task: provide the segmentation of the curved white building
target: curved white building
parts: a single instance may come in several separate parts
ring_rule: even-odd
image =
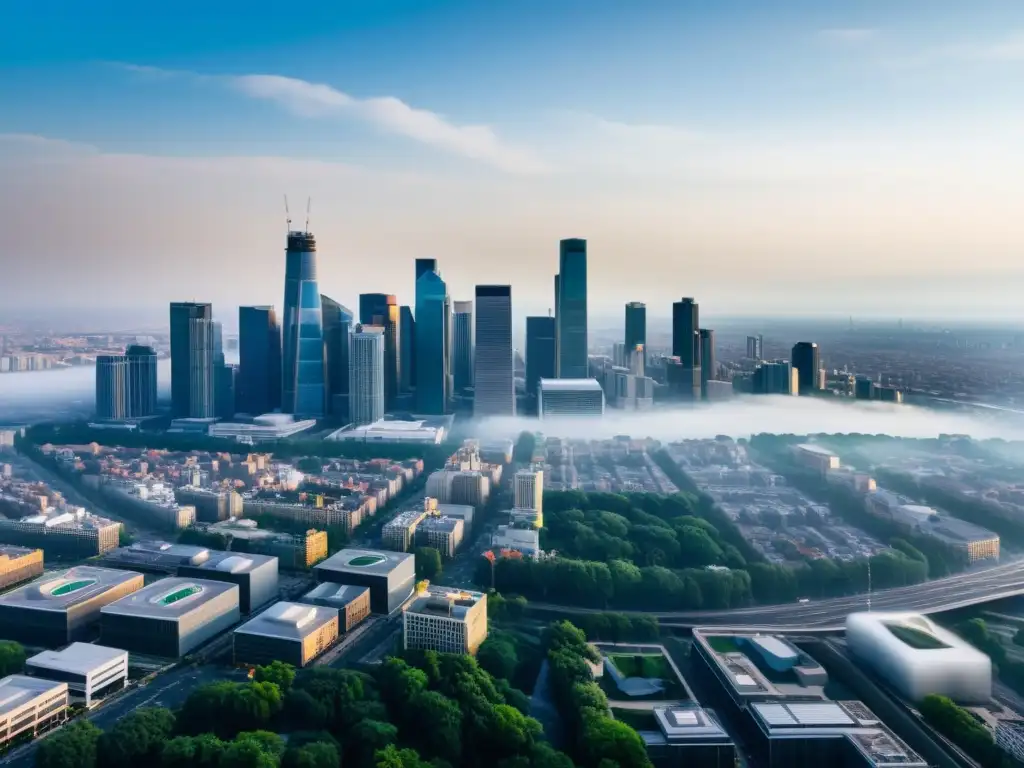
[[[959,703],[986,703],[992,698],[992,666],[990,658],[951,632],[939,626],[926,617],[912,613],[884,613],[866,612],[849,615],[846,622],[846,638],[848,646],[859,661],[874,670],[877,675],[888,682],[911,701],[919,701],[929,694],[943,695]]]

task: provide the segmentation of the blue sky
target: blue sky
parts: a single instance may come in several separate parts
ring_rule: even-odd
[[[53,269],[75,278],[57,290],[63,300],[88,306],[99,295],[82,287],[103,284],[131,301],[161,305],[188,292],[231,308],[239,303],[280,301],[281,194],[293,195],[293,210],[311,195],[327,290],[348,304],[360,290],[411,293],[412,258],[436,255],[456,295],[469,295],[475,282],[511,282],[523,312],[546,307],[559,237],[584,236],[591,241],[591,283],[596,302],[643,300],[655,305],[694,293],[722,312],[765,311],[800,300],[808,311],[884,313],[947,307],[967,274],[979,285],[978,312],[999,305],[998,291],[1019,278],[1024,231],[1013,200],[1024,165],[1020,87],[1024,73],[1024,6],[1014,2],[615,2],[607,0],[492,2],[178,2],[168,11],[148,2],[7,0],[0,40],[0,258],[14,280],[1,281],[0,300],[15,304],[52,287]],[[908,287],[924,274],[933,288],[908,297]],[[352,267],[371,263],[376,269],[353,278]],[[1005,311],[1016,311],[1016,297],[1006,292]],[[25,224],[46,224],[28,236]]]

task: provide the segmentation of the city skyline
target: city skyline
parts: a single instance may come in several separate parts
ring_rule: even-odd
[[[141,295],[157,304],[194,295],[196,280],[211,287],[202,298],[217,305],[276,304],[277,242],[285,223],[281,193],[312,200],[312,224],[321,244],[322,289],[351,307],[360,291],[382,291],[411,304],[410,260],[429,255],[443,260],[452,297],[470,297],[475,284],[513,284],[523,316],[544,314],[552,293],[539,268],[550,260],[551,242],[572,236],[589,239],[592,310],[620,304],[619,290],[654,307],[684,293],[731,314],[934,316],[940,314],[1017,316],[1024,228],[1015,213],[1013,192],[1024,161],[1016,136],[1024,115],[1011,97],[1021,67],[1020,10],[1005,3],[930,3],[928,26],[912,10],[873,0],[851,8],[792,1],[770,12],[747,1],[700,8],[686,3],[629,8],[606,1],[538,5],[536,14],[461,2],[438,3],[428,11],[386,2],[341,15],[314,1],[301,24],[255,13],[213,15],[187,8],[166,19],[118,1],[118,34],[95,29],[95,19],[66,1],[59,18],[22,3],[13,11],[10,27],[33,33],[4,36],[0,50],[0,132],[0,249],[9,278],[0,289],[0,301],[12,309],[32,308],[43,293],[58,304],[90,310],[112,295],[122,307],[141,310]],[[351,269],[372,263],[363,286],[349,288]]]

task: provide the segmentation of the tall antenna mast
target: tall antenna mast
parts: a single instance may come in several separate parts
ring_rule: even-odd
[[[287,195],[285,193],[284,198],[284,202],[286,214],[286,222],[287,228],[290,233],[291,229],[291,221],[288,203]]]
[[[307,206],[305,227],[305,231],[308,235],[311,203],[311,198],[307,198]]]

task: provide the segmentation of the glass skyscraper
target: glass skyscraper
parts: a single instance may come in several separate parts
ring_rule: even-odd
[[[134,344],[128,346],[126,350],[128,393],[127,404],[128,418],[142,418],[156,414],[158,389],[157,372],[157,354],[152,347]]]
[[[400,308],[400,391],[404,393],[412,391],[415,381],[415,321],[412,307],[403,304]]]
[[[588,378],[587,273],[587,256],[586,241],[582,239],[567,239],[560,242],[559,273],[557,279],[558,292],[556,307],[558,366],[557,374],[559,378]]]
[[[282,369],[281,364],[281,331],[275,309],[271,306],[244,306],[239,308],[239,363],[236,398],[238,411],[254,416],[269,413],[281,408]]]
[[[128,365],[125,355],[102,355],[96,357],[96,417],[100,420],[122,421],[128,418]]]
[[[708,389],[707,382],[716,378],[717,370],[717,364],[715,350],[715,340],[714,331],[710,329],[699,329],[700,358],[701,370],[701,393],[702,399],[708,399]]]
[[[556,347],[555,342],[556,322],[554,317],[546,316],[526,317],[526,391],[531,401],[537,402],[540,379],[556,378]]]
[[[172,418],[212,418],[215,414],[215,328],[212,318],[212,306],[207,303],[175,302],[170,305],[171,384],[172,408]]]
[[[292,231],[287,238],[283,330],[283,366],[282,403],[284,412],[313,418],[322,417],[325,411],[324,362],[324,345],[321,302],[317,280],[316,247],[315,239],[311,233]]]
[[[415,348],[416,364],[416,411],[425,414],[443,414],[447,412],[450,389],[450,370],[449,337],[451,327],[448,317],[450,306],[447,287],[437,270],[436,259],[417,259]]]
[[[627,354],[632,354],[637,345],[643,345],[645,362],[647,357],[646,338],[646,305],[641,302],[630,302],[625,305],[625,332],[624,341]]]
[[[479,417],[516,415],[512,337],[511,285],[477,285],[476,290],[476,329],[474,409],[474,416]]]
[[[349,419],[350,353],[350,336],[354,323],[353,313],[345,306],[324,295],[321,295],[325,356],[325,368],[326,412],[336,421],[344,421]]]
[[[693,298],[685,298],[673,304],[672,339],[672,355],[679,358],[681,369],[677,392],[678,396],[686,400],[699,399],[701,392],[701,352],[699,330],[699,307]]]
[[[359,322],[364,325],[379,326],[385,328],[385,396],[386,408],[394,409],[401,379],[401,329],[400,310],[394,295],[376,293],[360,294],[360,313]]]
[[[473,385],[474,377],[473,318],[473,302],[467,301],[455,301],[454,305],[453,342],[453,375],[455,391],[460,392]]]
[[[819,348],[816,342],[799,342],[793,346],[791,354],[792,367],[798,371],[798,388],[800,394],[808,394],[818,389],[819,379],[819,370],[821,366]]]
[[[349,386],[350,420],[357,425],[369,424],[383,418],[385,410],[384,395],[384,371],[385,331],[382,327],[358,325],[350,338],[350,379]]]

